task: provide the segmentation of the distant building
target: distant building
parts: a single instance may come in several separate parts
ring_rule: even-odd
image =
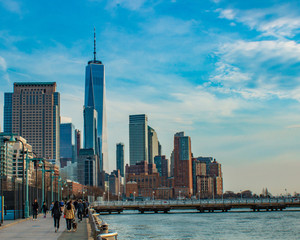
[[[169,177],[170,175],[170,173],[169,160],[165,158],[167,157],[165,155],[161,156],[157,156],[154,158],[154,162],[156,165],[157,170],[160,175],[160,176]]]
[[[98,125],[97,127],[98,119],[98,115],[96,110],[92,107],[84,107],[84,148],[87,149],[92,149],[95,155],[99,155],[98,142],[97,131]]]
[[[145,114],[141,114],[139,115],[130,115],[129,118],[129,147],[130,161],[130,165],[134,165],[139,162],[143,161],[148,162],[148,120],[146,115]]]
[[[216,160],[211,157],[198,157],[193,159],[193,184],[194,194],[202,198],[208,198],[221,196],[223,192],[223,180],[222,176],[221,165]]]
[[[154,163],[154,157],[158,155],[159,155],[159,144],[160,146],[158,139],[157,134],[154,129],[149,126],[148,127],[148,159],[149,163]]]
[[[126,193],[125,193],[127,198],[135,198],[133,197],[137,196],[138,192],[138,186],[136,182],[134,181],[128,181],[126,184]]]
[[[191,144],[191,140],[189,136],[184,136],[184,132],[179,132],[174,135],[174,185],[175,195],[177,196],[181,195],[183,197],[189,197],[193,194],[192,171],[192,161]]]
[[[98,181],[97,176],[98,178],[97,171],[98,171],[97,166],[98,156],[96,155],[95,154],[93,149],[80,149],[77,167],[78,167],[78,180],[80,184],[92,186],[97,186]]]
[[[16,135],[13,135],[15,142],[8,142],[12,136],[12,134],[0,133],[0,171],[0,176],[5,176],[9,177],[22,178],[23,176],[23,167],[24,169],[23,160],[23,143],[24,145],[25,157],[25,161],[32,158],[32,146],[27,143],[26,139]],[[34,169],[34,163],[30,161],[28,163],[28,175],[29,183],[33,182],[33,177],[32,173]],[[26,177],[26,170],[25,175]]]
[[[14,133],[26,139],[28,143],[33,147],[33,151],[37,156],[46,158],[47,159],[54,159],[59,166],[60,154],[59,144],[60,136],[60,96],[58,92],[56,92],[56,82],[18,82],[14,84],[14,93],[5,93],[4,114],[4,128],[7,133]]]
[[[64,167],[62,169],[61,167],[60,173],[61,177],[65,179],[69,179],[73,181],[78,181],[78,173],[77,162],[72,163],[71,161],[68,161]]]
[[[63,123],[61,124],[60,125],[60,159],[61,167],[62,167],[66,166],[68,161],[72,162],[73,163],[77,162],[76,143],[75,126],[71,123]]]
[[[75,132],[75,140],[76,138],[75,144],[77,158],[79,156],[79,152],[81,148],[81,131],[78,129],[76,129]]]
[[[116,145],[116,162],[117,170],[120,170],[120,173],[122,177],[126,176],[124,174],[125,163],[124,162],[124,145],[123,143],[119,143],[117,144]]]
[[[108,171],[108,160],[107,137],[106,110],[106,106],[105,67],[101,61],[96,59],[96,37],[94,32],[94,59],[88,62],[85,73],[85,90],[84,113],[84,139],[85,144],[84,148],[93,148],[95,152],[99,157],[98,162],[99,169],[97,174],[99,175],[101,171]],[[96,124],[92,123],[96,119]],[[95,136],[97,140],[95,142]]]
[[[170,176],[173,177],[174,177],[174,150],[173,150],[170,157]]]
[[[115,170],[108,176],[109,186],[109,190],[110,194],[118,196],[120,191],[120,172],[119,170]]]

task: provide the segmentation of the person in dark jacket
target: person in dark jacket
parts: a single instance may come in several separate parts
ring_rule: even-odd
[[[59,228],[60,219],[62,214],[61,208],[58,201],[56,201],[53,206],[51,213],[52,213],[52,216],[54,220],[54,224],[55,232],[57,232]]]
[[[82,201],[83,200],[79,200],[78,204],[77,205],[77,215],[80,223],[82,220],[82,219],[84,208]]]
[[[46,204],[46,202],[44,202],[42,207],[41,210],[44,214],[44,218],[46,218],[46,213],[47,215],[48,208]]]
[[[35,198],[34,203],[32,203],[33,216],[33,220],[37,220],[38,211],[39,207],[39,205],[37,201],[37,198],[36,200]]]

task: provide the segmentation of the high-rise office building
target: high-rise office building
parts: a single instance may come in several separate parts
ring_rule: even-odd
[[[148,163],[148,120],[146,115],[144,114],[141,114],[137,115],[130,115],[129,118],[129,141],[130,165],[134,165],[138,162],[145,161]]]
[[[79,183],[84,184],[82,185],[97,186],[98,184],[98,173],[97,175],[98,169],[97,170],[98,164],[97,165],[98,157],[98,156],[94,154],[94,150],[92,149],[80,149],[80,150],[77,167],[78,175],[78,179]]]
[[[87,149],[93,149],[95,155],[99,155],[98,140],[97,131],[98,115],[96,110],[92,107],[84,107],[84,148]]]
[[[149,126],[148,127],[148,159],[149,163],[154,163],[154,158],[159,155],[160,147],[161,149],[158,139],[157,134],[155,130]]]
[[[99,171],[103,170],[108,171],[108,160],[107,137],[106,114],[105,85],[105,68],[101,61],[96,60],[96,43],[95,32],[94,34],[94,59],[88,62],[88,65],[86,66],[85,79],[85,87],[84,118],[84,140],[85,148],[89,148],[93,147],[94,151],[99,157]],[[94,115],[93,110],[97,111],[97,129],[89,129],[89,125],[91,122]],[[93,133],[96,130],[97,141],[93,143],[90,141],[94,141]]]
[[[60,124],[60,159],[61,167],[62,167],[66,166],[68,161],[72,162],[73,163],[77,162],[76,143],[75,128],[73,124],[71,123],[64,123]]]
[[[77,158],[79,155],[79,151],[81,148],[81,131],[79,129],[75,129],[75,140],[76,138],[75,144]]]
[[[124,145],[123,143],[119,143],[117,144],[116,145],[116,162],[117,170],[120,170],[120,174],[123,178],[124,176],[124,167],[125,169],[124,160]]]
[[[5,94],[4,113],[4,124],[5,130],[9,133],[13,133],[23,137],[33,148],[33,152],[38,156],[55,161],[57,165],[59,165],[60,155],[59,143],[60,139],[60,96],[58,92],[56,92],[56,82],[20,82],[18,83],[14,83],[14,92],[10,94],[9,93]]]
[[[179,132],[174,135],[174,178],[175,194],[179,196],[179,190],[182,194],[182,196],[186,196],[190,197],[193,193],[192,176],[192,161],[191,144],[191,140],[189,136],[184,136],[184,132]]]
[[[3,122],[4,124],[3,129],[5,133],[12,133],[12,99],[13,93],[4,93],[4,117]]]

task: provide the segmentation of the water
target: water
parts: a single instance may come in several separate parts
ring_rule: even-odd
[[[208,239],[273,239],[300,239],[300,211],[291,211],[249,212],[233,212],[221,213],[223,212],[208,213],[186,212],[177,210],[167,214],[140,214],[134,211],[126,211],[120,214],[101,215],[102,219],[109,224],[109,229],[118,232],[118,239],[125,240],[160,239],[158,240],[177,239],[195,240]]]

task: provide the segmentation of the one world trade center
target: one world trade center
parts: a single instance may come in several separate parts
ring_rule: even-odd
[[[98,171],[108,171],[108,160],[107,137],[106,110],[105,91],[105,68],[101,61],[96,60],[96,42],[95,31],[94,33],[94,59],[88,62],[88,65],[86,66],[85,79],[85,91],[84,114],[84,148],[94,149],[94,154],[99,156],[97,165]]]

